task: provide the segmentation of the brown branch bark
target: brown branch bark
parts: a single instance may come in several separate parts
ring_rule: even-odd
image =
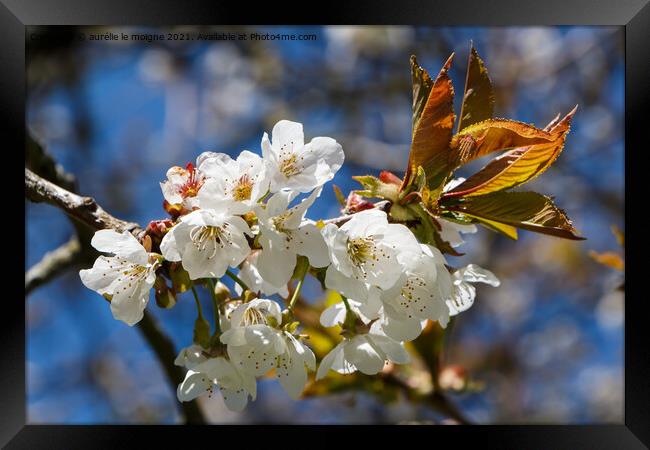
[[[34,289],[48,282],[57,276],[80,263],[83,259],[83,253],[78,239],[75,235],[67,242],[58,248],[45,254],[42,259],[28,270],[25,275],[25,295],[27,296]]]
[[[82,224],[92,230],[113,229],[117,231],[129,231],[137,237],[144,231],[138,224],[116,218],[105,211],[97,204],[93,198],[81,196],[71,192],[47,180],[26,168],[25,173],[25,197],[34,202],[44,202],[52,205],[60,209],[74,221]],[[181,368],[174,365],[175,349],[172,342],[158,326],[150,315],[146,311],[144,317],[138,325],[138,328],[156,356],[170,383],[175,393],[176,387],[184,378]],[[195,400],[190,402],[181,402],[180,407],[187,422],[195,424],[204,424],[206,421]],[[65,250],[60,248],[52,252],[58,256],[48,258],[48,255],[31,270],[37,269],[46,272],[43,268],[53,264],[51,259],[58,260],[59,270],[67,265],[60,262],[66,261]],[[50,270],[49,279],[53,278],[57,272]],[[26,290],[29,276],[30,270],[26,276]],[[68,253],[75,253],[68,248]],[[68,260],[73,259],[68,255]],[[69,243],[72,248],[75,245]]]
[[[80,196],[60,187],[52,182],[48,181],[26,168],[25,173],[25,196],[33,202],[46,202],[63,210],[67,215],[76,220],[95,230],[106,229],[113,229],[117,231],[130,231],[137,236],[142,230],[138,224],[117,219],[102,209],[92,197]]]
[[[175,348],[170,338],[164,333],[150,313],[145,311],[143,318],[138,324],[138,329],[158,357],[175,394],[176,390],[175,387],[183,381],[185,376],[182,368],[173,364],[176,354]],[[206,421],[198,405],[196,400],[181,403],[186,422],[190,424],[205,424]]]

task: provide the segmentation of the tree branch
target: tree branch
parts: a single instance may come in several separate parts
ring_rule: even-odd
[[[175,386],[179,385],[183,381],[185,376],[181,367],[175,365],[173,362],[176,356],[176,350],[170,338],[166,336],[150,313],[145,310],[143,318],[138,324],[138,329],[159,359],[167,377],[170,383],[174,387],[173,391],[176,392]],[[185,417],[187,423],[194,424],[206,424],[205,419],[195,400],[188,402],[181,402],[181,404]]]
[[[117,231],[130,231],[137,237],[143,231],[138,224],[117,219],[102,209],[93,198],[77,195],[48,181],[26,168],[25,173],[25,196],[33,202],[43,202],[48,203],[59,208],[69,216],[94,230],[107,229],[113,229]]]
[[[33,202],[44,202],[52,205],[62,210],[73,220],[83,224],[92,230],[111,229],[118,231],[129,231],[137,237],[144,231],[138,224],[117,219],[102,209],[93,198],[81,196],[62,188],[25,168],[25,196]],[[156,356],[175,392],[177,386],[184,378],[181,368],[174,365],[175,349],[172,342],[158,326],[150,315],[146,312],[139,324],[138,328]],[[66,260],[65,254],[66,250],[60,248],[46,255],[42,261],[26,274],[26,290],[30,273],[37,269],[44,273],[48,272],[43,267],[59,265],[59,272],[70,265],[60,263]],[[205,419],[195,400],[180,403],[185,419],[188,423],[201,424],[206,423]],[[49,280],[58,272],[49,270]],[[69,242],[70,247],[74,250],[74,245]],[[69,247],[67,253],[74,253]],[[84,251],[79,244],[79,252]]]
[[[83,259],[83,253],[78,238],[74,235],[70,240],[58,248],[45,254],[42,259],[28,270],[25,275],[25,291],[26,297],[34,289],[48,282],[60,274],[80,263]]]

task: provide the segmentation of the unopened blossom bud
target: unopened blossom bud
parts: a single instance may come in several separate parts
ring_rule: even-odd
[[[466,369],[459,365],[451,365],[443,368],[440,373],[438,379],[440,388],[444,390],[462,391],[467,387],[468,381],[468,375]]]
[[[180,262],[172,262],[169,267],[169,272],[172,282],[172,286],[173,290],[177,293],[181,293],[187,291],[192,285],[188,272],[184,270]]]
[[[168,309],[173,307],[176,303],[176,297],[173,290],[168,287],[166,281],[163,277],[159,275],[156,279],[154,283],[155,297],[157,305],[162,308]]]
[[[344,210],[345,213],[352,214],[365,210],[374,208],[375,207],[374,203],[366,200],[361,196],[355,192],[350,192],[347,198]]]
[[[158,220],[150,221],[146,229],[146,235],[162,238],[163,235],[173,226],[173,222],[169,219]]]
[[[402,180],[394,174],[392,172],[386,171],[382,171],[379,176],[379,179],[383,182],[389,184],[394,184],[400,186],[401,186],[402,182]]]
[[[230,290],[229,289],[226,285],[219,281],[215,285],[214,289],[214,293],[218,303],[222,303],[223,301],[228,300],[231,296]]]
[[[207,321],[203,316],[199,316],[195,321],[193,333],[193,342],[200,345],[205,348],[208,348],[210,345],[210,325]]]
[[[185,210],[181,204],[173,204],[169,203],[166,199],[163,202],[163,207],[168,214],[173,218],[171,219],[175,219],[181,215]]]

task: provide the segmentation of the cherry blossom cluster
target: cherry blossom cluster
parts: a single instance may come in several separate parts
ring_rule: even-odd
[[[142,319],[152,288],[157,294],[169,291],[165,279],[187,278],[184,289],[194,292],[199,316],[195,324],[193,344],[181,351],[174,363],[187,369],[185,380],[177,387],[179,401],[188,401],[218,388],[228,409],[240,412],[256,394],[256,379],[272,372],[292,398],[300,398],[311,371],[316,371],[316,379],[324,378],[331,369],[342,374],[358,371],[371,375],[380,372],[388,362],[405,365],[410,359],[404,343],[416,339],[430,320],[446,327],[450,317],[470,308],[476,295],[474,283],[500,284],[492,273],[473,264],[452,272],[439,248],[420,242],[405,223],[395,223],[378,204],[367,202],[339,220],[309,220],[305,216],[327,182],[331,181],[345,160],[342,148],[332,137],[317,137],[305,144],[302,124],[283,120],[274,125],[270,138],[265,132],[261,141],[261,156],[245,150],[235,160],[223,153],[203,152],[194,164],[171,168],[161,185],[165,207],[172,219],[154,222],[140,241],[130,233],[107,230],[97,231],[91,245],[110,256],[99,256],[91,269],[79,271],[82,283],[107,298],[114,317],[132,326]],[[294,314],[302,283],[307,273],[317,277],[326,288],[340,294],[340,302],[326,308],[319,319],[323,327],[341,326],[341,340],[318,364]],[[461,233],[475,233],[475,225],[461,225],[438,217],[441,237],[455,247],[463,243]],[[206,287],[212,297],[215,316],[213,333],[204,317],[194,286]],[[226,276],[236,281],[234,294],[220,281]],[[360,202],[353,192],[348,200]],[[298,282],[290,292],[292,279]]]

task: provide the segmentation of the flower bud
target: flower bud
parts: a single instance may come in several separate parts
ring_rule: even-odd
[[[402,182],[402,180],[394,174],[392,172],[386,171],[382,171],[379,176],[379,179],[383,182],[389,184],[394,184],[398,186],[401,186]]]
[[[466,369],[459,365],[451,365],[443,368],[439,375],[438,380],[440,388],[444,390],[450,390],[458,392],[465,390],[468,384],[468,375]]]
[[[208,348],[210,345],[210,325],[204,317],[200,316],[195,320],[193,335],[193,342],[200,345],[205,348]]]
[[[219,281],[215,284],[214,293],[218,303],[220,304],[227,300],[231,298],[231,294],[229,289],[226,285]]]
[[[184,292],[189,289],[192,285],[188,272],[184,270],[180,262],[172,262],[170,265],[169,272],[172,282],[172,288],[176,293],[180,293]]]
[[[355,192],[350,192],[347,198],[345,205],[344,212],[349,214],[353,214],[361,211],[374,208],[374,203],[366,200],[361,196]]]
[[[156,303],[159,307],[163,308],[168,309],[172,308],[176,303],[176,297],[173,291],[168,287],[165,279],[161,276],[157,276],[154,285]]]

